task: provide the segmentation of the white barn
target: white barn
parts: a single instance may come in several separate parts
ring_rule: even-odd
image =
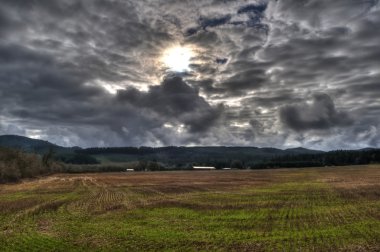
[[[203,166],[193,166],[193,169],[196,170],[215,170],[216,168],[215,167]]]

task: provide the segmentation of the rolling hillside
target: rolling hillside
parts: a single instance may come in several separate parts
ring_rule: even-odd
[[[221,162],[228,163],[236,159],[245,162],[260,162],[278,156],[304,154],[312,154],[323,153],[320,151],[311,150],[302,148],[297,148],[284,150],[273,148],[243,147],[228,147],[224,146],[208,147],[178,147],[174,146],[154,148],[148,147],[120,147],[98,148],[91,148],[83,149],[76,147],[66,148],[43,140],[33,139],[27,137],[14,135],[4,135],[0,137],[0,146],[10,148],[19,149],[27,152],[41,154],[47,153],[51,149],[55,152],[56,156],[62,157],[77,154],[91,156],[104,163],[121,163],[133,161],[144,160],[156,161],[170,165],[184,166],[189,163],[200,163]]]
[[[57,153],[71,153],[78,149],[78,147],[68,148],[56,145],[47,141],[36,139],[34,139],[22,136],[14,135],[2,135],[0,138],[0,147],[12,148],[21,150],[25,152],[40,154],[45,154],[51,149]]]

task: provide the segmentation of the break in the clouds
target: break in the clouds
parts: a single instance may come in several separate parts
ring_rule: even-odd
[[[235,0],[226,1],[206,0],[192,1],[158,0],[141,1],[129,0],[41,0],[37,1],[1,0],[0,6],[0,134],[18,134],[45,139],[63,145],[93,146],[232,145],[274,146],[283,148],[299,146],[320,149],[380,147],[380,5],[378,0]]]

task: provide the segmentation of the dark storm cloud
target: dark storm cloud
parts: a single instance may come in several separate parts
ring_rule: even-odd
[[[310,130],[321,130],[328,129],[334,127],[346,127],[352,124],[352,120],[347,113],[336,110],[335,105],[333,101],[328,95],[324,94],[314,94],[311,104],[304,103],[296,105],[287,105],[280,110],[280,118],[283,123],[288,127],[292,129],[297,131]]]
[[[222,65],[227,63],[228,59],[226,58],[217,58],[216,61],[217,64],[222,64]]]
[[[214,108],[209,105],[203,98],[199,96],[198,91],[185,83],[180,77],[174,76],[170,76],[163,81],[161,85],[150,87],[149,92],[141,92],[136,89],[128,89],[124,91],[118,91],[118,98],[119,100],[130,104],[138,108],[145,108],[157,112],[161,117],[165,117],[170,124],[173,120],[178,120],[190,129],[190,132],[201,132],[210,128],[216,121],[219,118],[222,111],[222,107]]]
[[[250,4],[252,5],[247,5],[240,8],[239,8],[237,13],[239,14],[248,13],[252,13],[252,12],[256,14],[261,14],[266,10],[267,6],[266,4]]]
[[[380,58],[380,9],[378,0],[253,0],[220,1],[212,0],[190,1],[163,0],[141,1],[117,0],[93,1],[89,0],[35,1],[5,0],[0,2],[0,134],[12,133],[38,137],[53,141],[59,144],[88,146],[95,145],[249,145],[283,147],[302,146],[321,149],[379,147],[380,115],[379,93]],[[176,45],[192,46],[196,53],[191,62],[189,72],[170,75],[162,65],[160,58],[164,50]]]
[[[26,64],[30,63],[39,64],[46,64],[53,63],[52,59],[46,55],[42,53],[28,49],[24,47],[17,45],[7,44],[3,44],[1,45],[0,46],[0,60],[2,64],[21,63]]]
[[[225,16],[213,18],[201,17],[199,20],[200,27],[203,29],[205,29],[208,27],[216,27],[225,24],[231,20],[231,16],[229,15],[227,15]]]
[[[222,86],[232,94],[240,94],[241,96],[241,91],[252,90],[260,88],[261,86],[265,81],[266,80],[264,72],[262,69],[252,69],[250,70],[243,71],[237,73],[225,80],[222,84]]]

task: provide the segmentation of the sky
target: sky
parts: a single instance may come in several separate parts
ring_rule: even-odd
[[[380,147],[380,0],[136,0],[0,0],[0,134],[15,134],[47,140],[63,146],[165,146],[172,145],[195,146],[251,146],[284,148],[303,147],[323,150]]]

